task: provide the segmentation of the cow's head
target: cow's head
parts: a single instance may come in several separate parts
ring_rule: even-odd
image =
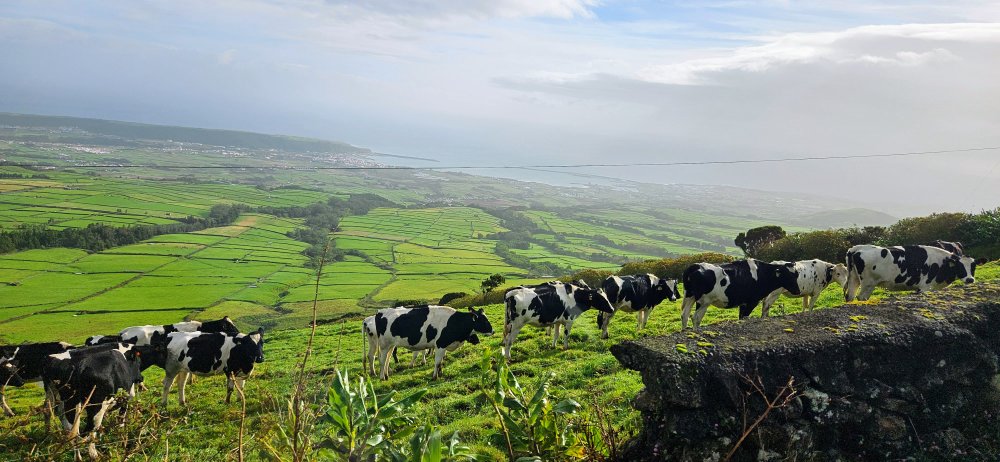
[[[132,347],[131,351],[139,358],[141,371],[151,366],[155,365],[164,369],[167,356],[167,342],[158,339],[158,341],[151,342],[149,345],[137,346]]]
[[[475,309],[469,306],[469,312],[472,317],[472,335],[476,335],[473,333],[480,333],[489,336],[493,335],[493,328],[488,318],[485,314],[484,309]],[[478,342],[478,336],[476,340]]]
[[[261,363],[265,361],[264,352],[264,334],[263,327],[259,327],[257,331],[244,337],[244,340],[250,344],[250,350],[255,363]]]
[[[948,259],[947,265],[951,273],[956,280],[960,280],[967,284],[971,284],[975,282],[975,271],[977,266],[987,262],[985,258],[976,259],[966,256],[962,256],[958,254],[953,254]]]
[[[673,302],[681,298],[677,285],[677,281],[673,279],[659,279],[659,280],[654,287],[658,294],[663,294],[663,299],[667,299]]]
[[[19,387],[24,385],[25,383],[22,377],[20,377],[18,367],[8,358],[0,358],[0,387],[9,386]]]
[[[227,316],[225,316],[221,319],[214,321],[203,322],[199,330],[206,332],[222,332],[231,335],[238,335],[240,332],[238,328],[232,320]]]
[[[572,291],[572,295],[577,304],[585,309],[593,308],[603,312],[612,313],[615,311],[613,306],[602,289],[578,288]]]
[[[829,267],[828,271],[830,271],[830,281],[835,282],[842,287],[846,288],[849,273],[846,265],[841,263]]]
[[[794,271],[795,264],[792,262],[785,262],[781,264],[773,265],[774,275],[779,285],[793,295],[799,295],[801,291],[798,284],[798,272]]]

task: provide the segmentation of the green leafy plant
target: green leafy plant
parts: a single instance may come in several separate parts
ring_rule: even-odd
[[[458,433],[454,432],[447,441],[443,440],[440,430],[436,430],[428,423],[414,431],[409,441],[409,445],[405,448],[388,448],[389,459],[393,462],[443,462],[468,461],[478,461],[478,455],[467,446],[460,443]]]
[[[577,412],[581,405],[569,398],[558,401],[550,392],[550,383],[555,374],[543,375],[533,387],[523,387],[497,350],[483,357],[482,363],[481,388],[499,418],[510,458],[518,462],[565,460],[575,460],[583,457],[583,449],[577,435],[574,423],[569,417]]]
[[[377,395],[373,386],[362,375],[353,387],[346,371],[337,370],[337,376],[328,393],[326,419],[329,425],[322,443],[319,455],[324,458],[358,461],[372,460],[377,454],[393,454],[400,442],[414,433],[417,428],[415,420],[406,412],[423,397],[427,390],[421,389],[396,401],[396,392],[392,391],[382,396]],[[433,461],[442,459],[427,458],[429,459],[407,459]]]

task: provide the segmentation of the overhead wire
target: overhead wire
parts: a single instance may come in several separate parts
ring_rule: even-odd
[[[887,153],[786,157],[755,159],[734,159],[683,161],[648,162],[594,163],[503,165],[461,165],[439,166],[407,166],[385,165],[361,166],[293,166],[269,165],[254,166],[240,165],[169,165],[147,164],[71,164],[63,165],[30,163],[0,162],[0,166],[29,168],[79,168],[138,169],[144,168],[153,169],[254,169],[304,171],[325,170],[475,170],[508,169],[580,168],[681,166],[722,165],[797,162],[832,160],[886,158],[920,156],[978,152],[1000,150],[1000,146],[981,147]]]

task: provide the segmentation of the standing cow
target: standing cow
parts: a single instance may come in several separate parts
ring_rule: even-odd
[[[135,396],[135,385],[142,382],[141,372],[153,364],[163,364],[165,349],[163,344],[140,346],[123,343],[116,343],[70,350],[49,356],[42,375],[47,398],[54,404],[63,426],[71,439],[79,435],[79,419],[86,410],[86,421],[83,433],[89,442],[88,451],[92,459],[98,458],[95,441],[106,413],[116,407],[124,407],[125,403],[116,402],[117,391],[127,391],[128,399]]]
[[[203,376],[223,374],[227,377],[227,387],[226,404],[230,402],[234,386],[238,386],[242,390],[246,379],[252,373],[255,363],[262,363],[264,359],[263,347],[264,345],[263,328],[254,333],[233,335],[222,332],[175,332],[167,334],[167,354],[164,368],[165,372],[163,383],[162,406],[167,407],[169,391],[176,376],[178,380],[178,392],[180,405],[186,406],[185,386],[186,376],[190,374]]]
[[[767,317],[770,309],[776,301],[780,295],[796,298],[802,298],[804,311],[813,309],[821,292],[834,281],[843,288],[847,286],[848,271],[844,264],[834,264],[816,259],[795,262],[793,269],[798,275],[797,283],[799,290],[799,295],[793,295],[783,288],[779,288],[766,297],[762,306],[762,317]],[[771,264],[782,265],[788,264],[783,261],[775,261]]]
[[[71,344],[63,342],[48,342],[44,343],[27,344],[12,346],[0,346],[0,387],[0,407],[6,415],[11,416],[15,415],[12,409],[8,406],[5,396],[5,390],[7,386],[21,387],[26,383],[37,382],[41,381],[44,368],[47,363],[50,354],[61,353],[73,348]]]
[[[610,276],[603,281],[602,288],[608,299],[617,311],[632,312],[637,312],[637,331],[644,328],[648,320],[648,316],[655,306],[668,299],[672,302],[680,298],[677,286],[677,281],[672,279],[661,279],[651,274],[638,274],[633,276]],[[597,317],[598,327],[602,329],[601,338],[608,339],[608,328],[611,319],[615,313],[598,312]]]
[[[400,346],[413,350],[435,349],[435,363],[432,378],[436,379],[442,375],[442,362],[446,352],[455,350],[465,342],[478,343],[477,332],[488,336],[493,334],[493,328],[483,310],[470,308],[468,312],[461,312],[447,306],[426,305],[379,310],[375,316],[375,329],[378,346],[382,380],[388,379],[389,371],[388,355]]]
[[[857,245],[847,251],[846,261],[849,272],[848,284],[845,290],[845,300],[849,302],[856,298],[862,301],[868,300],[877,285],[890,290],[907,290],[922,292],[943,288],[955,281],[960,280],[967,284],[974,283],[976,266],[985,262],[985,259],[976,260],[970,257],[959,255],[935,246],[914,245],[887,247],[882,247],[871,245]]]
[[[576,284],[554,281],[534,286],[524,286],[510,290],[505,295],[504,355],[509,361],[511,347],[519,332],[525,324],[540,327],[553,327],[553,348],[557,344],[560,333],[560,325],[564,328],[564,349],[568,347],[568,339],[573,322],[586,311],[592,308],[605,313],[614,313],[614,308],[603,291]]]
[[[696,307],[692,319],[694,328],[699,329],[701,321],[709,305],[724,308],[739,307],[739,319],[746,318],[761,301],[777,289],[783,288],[793,295],[800,295],[793,263],[789,263],[777,265],[752,259],[748,259],[719,265],[700,263],[692,265],[685,270],[682,277],[685,289],[685,296],[682,306],[681,321],[682,329],[686,329],[688,319],[691,314],[692,307]]]

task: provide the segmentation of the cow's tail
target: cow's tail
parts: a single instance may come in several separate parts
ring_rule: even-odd
[[[361,350],[363,358],[362,365],[363,363],[363,374],[368,372],[370,367],[371,367],[369,363],[370,359],[368,355],[368,351],[370,347],[368,343],[369,342],[367,325],[363,321],[362,326],[362,341],[363,341]]]
[[[513,296],[509,296],[505,298],[504,323],[504,339],[506,339],[510,332],[511,328],[511,316],[514,312],[516,302]]]

